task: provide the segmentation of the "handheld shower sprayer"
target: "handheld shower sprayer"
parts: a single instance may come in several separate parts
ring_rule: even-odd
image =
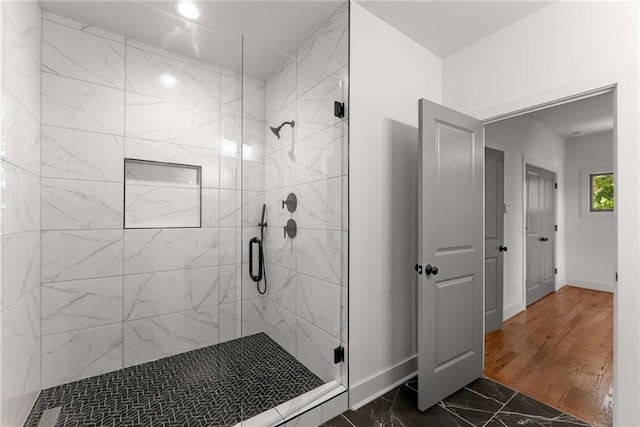
[[[266,265],[264,254],[263,241],[264,243],[264,228],[268,226],[265,220],[266,204],[263,204],[262,210],[261,221],[257,224],[260,228],[260,238],[254,236],[249,243],[249,274],[251,279],[256,283],[259,294],[265,294],[267,290]],[[254,275],[253,249],[255,244],[257,245],[258,251],[258,273]],[[260,282],[264,277],[264,289],[261,289]]]

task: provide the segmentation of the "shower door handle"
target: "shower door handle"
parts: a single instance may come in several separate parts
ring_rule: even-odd
[[[249,245],[249,274],[251,279],[255,282],[259,282],[262,280],[263,272],[263,256],[264,258],[262,242],[259,238],[255,237],[250,240]],[[253,268],[254,264],[253,259],[253,247],[257,244],[258,250],[258,274],[254,276]]]

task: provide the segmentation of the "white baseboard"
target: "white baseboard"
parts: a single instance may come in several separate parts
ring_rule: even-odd
[[[352,410],[356,410],[373,400],[412,378],[417,375],[417,355],[416,355],[397,364],[362,381],[350,387],[349,394],[349,405]]]
[[[519,313],[525,310],[526,307],[525,302],[519,302],[505,308],[503,308],[503,321],[505,321]]]
[[[569,286],[573,286],[588,289],[599,291],[610,292],[612,293],[614,290],[614,283],[608,283],[596,282],[585,280],[579,279],[567,278],[566,283]]]

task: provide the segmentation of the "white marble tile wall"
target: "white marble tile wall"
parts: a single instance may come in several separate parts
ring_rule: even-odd
[[[9,165],[2,170],[13,181],[30,187],[28,172],[42,173],[41,184],[22,194],[9,191],[4,195],[16,201],[14,211],[5,213],[7,228],[24,232],[24,239],[3,239],[3,245],[31,261],[13,272],[15,285],[4,293],[8,303],[25,296],[42,280],[42,352],[42,387],[49,387],[238,337],[244,332],[263,331],[263,302],[257,298],[245,298],[247,317],[242,323],[241,255],[242,201],[262,203],[264,184],[264,83],[252,80],[245,82],[246,91],[242,100],[242,75],[131,40],[104,30],[49,13],[43,13],[42,62],[35,74],[43,74],[39,102],[26,101],[10,111],[17,120],[39,123],[33,109],[42,105],[41,135],[32,129],[11,127],[6,129],[26,142],[5,147],[6,156],[24,164],[22,173]],[[174,185],[145,175],[143,186],[127,185],[127,205],[124,201],[124,158],[201,166],[202,199],[197,189]],[[247,114],[243,147],[241,105]],[[241,169],[241,153],[253,164]],[[33,240],[42,222],[42,243]],[[36,199],[43,212],[27,209]],[[243,198],[243,178],[251,188]],[[148,229],[124,229],[125,218],[129,225]],[[203,228],[183,228],[201,223]],[[24,54],[20,60],[26,64],[29,58]],[[11,83],[22,81],[12,76]]]
[[[0,237],[2,241],[0,256],[1,271],[0,276],[0,425],[7,426],[22,425],[41,387],[41,350],[40,245],[40,128],[41,10],[37,1],[1,2],[0,7],[0,69],[0,98],[3,102],[0,117],[0,198],[2,209],[0,213]]]
[[[297,56],[286,63],[265,85],[265,201],[267,205],[269,226],[266,244],[268,290],[264,304],[264,328],[269,335],[324,381],[337,380],[346,382],[346,370],[333,363],[333,349],[342,343],[346,348],[346,309],[347,281],[346,273],[347,193],[348,168],[346,168],[347,120],[334,117],[334,101],[347,102],[348,61],[347,40],[347,9],[345,5],[302,46]],[[296,220],[299,232],[294,239],[283,239],[282,227],[290,217]],[[291,191],[298,197],[298,209],[292,214],[282,209],[281,203]],[[278,140],[268,128],[291,120],[296,120],[295,128],[284,127]]]

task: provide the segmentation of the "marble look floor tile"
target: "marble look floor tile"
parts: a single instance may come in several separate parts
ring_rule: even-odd
[[[528,415],[500,412],[488,423],[484,427],[501,427],[520,426],[524,425],[534,427],[538,426],[543,427],[565,427],[588,426],[588,424],[583,423],[563,414],[557,417],[536,417]]]
[[[516,391],[512,390],[505,386],[489,379],[483,377],[477,379],[465,387],[466,388],[481,394],[488,398],[496,400],[504,404],[516,394]],[[417,386],[417,378],[416,381],[416,388]]]
[[[587,424],[568,415],[558,410],[520,393],[517,393],[500,411],[498,419],[516,419],[529,418],[539,424],[531,424],[534,425],[551,425],[555,426],[568,425],[587,425]],[[557,424],[549,424],[552,421]],[[511,423],[506,424],[511,426]]]
[[[471,389],[465,387],[443,400],[439,405],[475,425],[481,425],[485,423],[503,406],[504,402],[485,396]]]

